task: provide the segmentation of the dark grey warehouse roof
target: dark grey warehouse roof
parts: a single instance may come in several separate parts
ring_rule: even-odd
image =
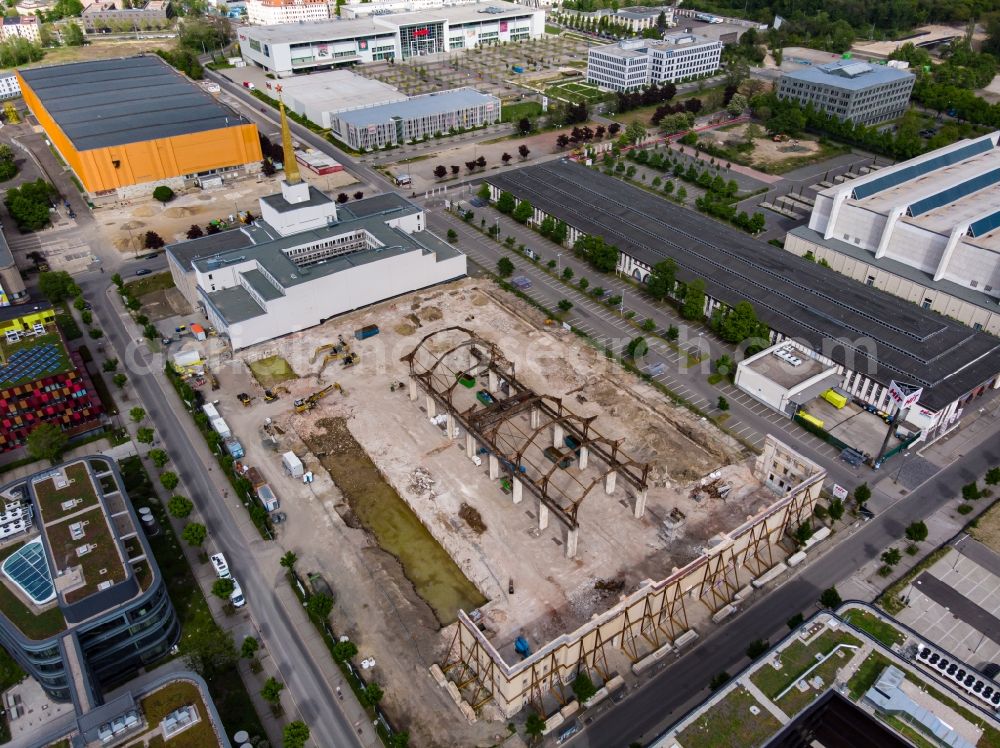
[[[138,57],[92,61],[19,70],[20,75],[39,98],[42,104],[78,151],[170,137],[246,124],[246,120],[217,103],[211,96],[156,56]]]
[[[921,403],[937,411],[1000,373],[1000,340],[819,266],[599,172],[564,160],[488,176],[487,181],[585,233],[601,236],[648,267],[670,256],[678,263],[680,281],[704,278],[708,294],[728,305],[750,300],[762,322],[787,337],[797,338],[853,371],[867,372],[884,385],[893,380],[924,387]]]

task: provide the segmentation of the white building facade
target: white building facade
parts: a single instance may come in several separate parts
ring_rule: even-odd
[[[781,77],[776,93],[779,99],[793,99],[803,106],[810,105],[843,121],[849,120],[857,124],[872,124],[897,118],[906,112],[915,80],[914,73],[885,65],[872,64],[848,59],[811,67],[785,74]]]
[[[545,11],[499,0],[413,13],[403,13],[325,22],[246,27],[238,31],[241,52],[246,62],[281,77],[300,72],[329,69],[337,66],[389,59],[406,60],[414,57],[542,37],[545,33]]]
[[[16,75],[12,74],[8,74],[0,76],[0,99],[7,99],[17,97],[21,95],[21,91],[18,80]]]
[[[720,42],[688,33],[671,33],[666,35],[662,41],[641,39],[628,40],[613,44],[588,49],[587,81],[600,87],[616,91],[636,90],[654,83],[677,82],[699,77],[716,72],[719,68],[723,46]]]
[[[252,25],[268,25],[317,22],[329,20],[335,13],[331,13],[331,7],[327,0],[246,0],[247,22]]]

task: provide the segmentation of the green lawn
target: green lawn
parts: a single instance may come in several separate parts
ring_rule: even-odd
[[[516,122],[524,117],[535,117],[541,114],[542,108],[540,102],[528,101],[509,104],[505,104],[502,108],[501,121],[506,122]]]
[[[764,742],[780,729],[781,725],[746,689],[738,687],[710,708],[700,717],[677,735],[678,742],[686,748],[754,748]],[[761,711],[756,716],[750,712],[750,706],[755,706]]]
[[[818,676],[824,683],[823,690],[818,690],[811,687],[805,691],[801,691],[796,688],[791,689],[780,701],[775,702],[787,715],[793,716],[803,710],[829,686],[834,682],[838,669],[848,664],[854,653],[850,650],[842,650],[843,656],[834,655],[810,673],[808,680]]]
[[[156,517],[162,532],[150,538],[149,543],[168,588],[168,592],[181,624],[180,654],[184,655],[187,642],[194,637],[221,634],[188,564],[162,505],[152,500],[154,490],[148,475],[139,458],[129,458],[119,463],[127,494],[135,507],[149,506]],[[230,734],[239,729],[247,729],[251,734],[264,735],[263,729],[238,672],[234,669],[208,681],[212,697],[216,704],[225,727]]]
[[[125,289],[134,297],[139,298],[152,292],[172,288],[175,286],[172,276],[170,272],[163,272],[145,276],[125,284]]]
[[[552,98],[560,98],[575,103],[583,102],[592,103],[603,100],[607,94],[600,92],[598,88],[589,84],[577,82],[570,82],[557,84],[546,89],[546,95]]]
[[[866,610],[851,609],[843,618],[849,623],[872,636],[876,640],[888,647],[894,644],[901,644],[905,639],[904,634],[893,626]]]
[[[777,670],[766,664],[757,670],[751,677],[751,681],[770,698],[775,697],[817,662],[816,654],[823,655],[832,651],[837,644],[849,644],[858,646],[861,642],[854,637],[842,631],[827,630],[814,639],[807,645],[799,640],[795,640],[780,652],[781,669]]]

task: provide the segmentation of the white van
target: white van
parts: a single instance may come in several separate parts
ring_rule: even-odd
[[[222,553],[218,553],[211,556],[210,559],[217,576],[222,579],[226,579],[231,577],[231,573],[226,560]]]
[[[232,578],[234,586],[233,591],[230,596],[230,601],[235,608],[243,607],[246,603],[246,601],[241,588],[238,582],[235,578]]]

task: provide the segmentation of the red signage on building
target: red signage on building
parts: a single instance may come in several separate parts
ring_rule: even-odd
[[[429,31],[426,27],[424,28],[419,28],[414,30],[413,35],[416,37],[425,37],[429,35]]]

